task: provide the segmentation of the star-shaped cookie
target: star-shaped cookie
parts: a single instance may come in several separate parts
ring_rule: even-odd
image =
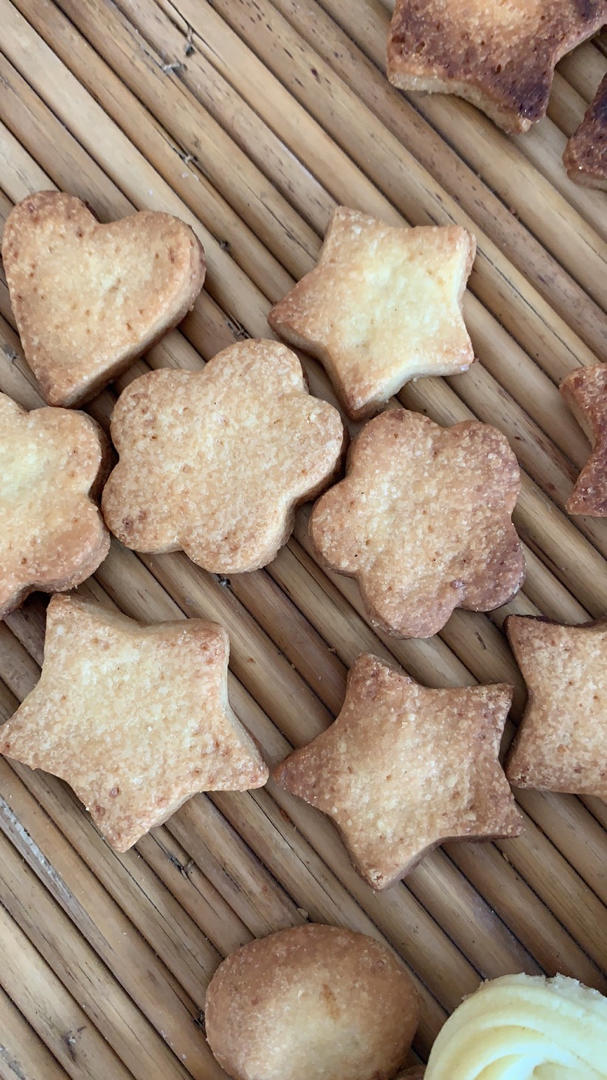
[[[472,102],[507,132],[523,132],[545,115],[556,63],[567,53],[598,31],[607,20],[607,0],[397,0],[389,34],[387,61],[388,78],[396,86],[407,90],[452,93]]]
[[[582,123],[568,141],[563,157],[564,163],[570,178],[580,184],[607,190],[607,74],[601,82],[594,98],[587,110]]]
[[[508,638],[528,688],[528,704],[508,759],[506,771],[512,785],[573,793],[595,795],[607,800],[607,621],[579,626],[564,626],[539,618],[512,615],[506,621]]]
[[[27,412],[5,394],[0,395],[0,619],[17,606],[34,589],[51,592],[69,589],[82,582],[95,571],[109,550],[109,536],[94,499],[109,464],[109,446],[100,426],[83,413],[45,407]]]
[[[292,351],[273,341],[243,341],[220,352],[199,373],[160,369],[136,379],[122,394],[112,415],[111,434],[121,458],[103,491],[103,513],[112,532],[128,547],[149,553],[184,549],[193,561],[210,571],[227,574],[254,570],[269,563],[290,535],[296,505],[316,495],[330,480],[343,454],[344,429],[337,409],[307,393],[300,362]]]
[[[196,619],[144,626],[120,614],[111,613],[78,598],[56,596],[48,607],[44,662],[39,682],[10,720],[0,730],[0,752],[33,768],[43,769],[66,780],[90,812],[95,823],[116,850],[125,851],[151,828],[160,824],[194,793],[209,790],[246,790],[264,785],[268,772],[258,750],[230,708],[227,696],[228,637],[222,626]]]
[[[82,200],[64,193],[45,191],[28,196],[9,213],[2,238],[2,256],[12,305],[26,358],[48,404],[71,406],[89,399],[181,320],[192,307],[205,279],[204,251],[191,228],[172,215],[145,210],[108,224],[100,224]]]
[[[444,626],[455,607],[486,611],[504,604],[516,593],[525,575],[522,549],[510,517],[519,491],[520,477],[517,461],[505,437],[489,425],[470,420],[445,429],[420,414],[394,408],[368,422],[350,448],[346,478],[323,495],[314,508],[310,521],[310,538],[320,559],[330,568],[358,579],[371,624],[402,637],[430,637]]]
[[[574,370],[562,383],[560,389],[561,393],[592,446],[592,453],[580,474],[566,505],[567,512],[573,515],[583,514],[600,517],[607,516],[607,365],[598,365]]]
[[[498,760],[501,735],[512,698],[512,687],[501,685],[436,690],[424,688],[372,655],[363,654],[349,672],[344,706],[333,724],[307,746],[295,752],[273,770],[277,783],[330,816],[340,831],[356,867],[375,890],[386,888],[407,874],[428,851],[447,839],[484,839],[519,835],[523,823]]]
[[[317,357],[323,363],[349,416],[358,420],[371,415],[409,380],[426,375],[447,375],[466,371],[475,358],[462,316],[462,298],[475,256],[476,242],[471,234],[461,227],[393,227],[352,209],[337,207],[328,229],[318,263],[269,314],[269,323],[282,337]]]

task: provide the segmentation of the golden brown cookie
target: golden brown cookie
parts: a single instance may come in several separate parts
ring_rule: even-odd
[[[583,185],[607,190],[607,75],[605,75],[580,125],[567,143],[563,158],[569,177],[576,182]]]
[[[371,415],[409,380],[426,375],[447,375],[466,371],[475,358],[462,316],[462,298],[475,256],[476,242],[471,234],[461,227],[394,227],[354,210],[338,207],[332,218],[317,265],[270,311],[269,322],[283,338],[316,356],[326,368],[349,415],[357,420]]]
[[[566,505],[569,515],[585,514],[598,517],[607,516],[607,365],[600,365],[577,369],[565,378],[560,388],[561,393],[592,446],[592,453],[580,474]]]
[[[441,630],[456,607],[485,611],[501,606],[518,591],[525,573],[521,546],[510,518],[519,491],[520,477],[517,461],[505,437],[489,425],[470,420],[445,429],[420,414],[393,408],[367,423],[350,447],[346,478],[327,492],[316,504],[310,520],[310,537],[319,557],[329,568],[357,578],[372,625],[403,637],[429,637]]]
[[[205,1025],[208,1042],[220,1065],[236,1080],[391,1080],[406,1057],[419,1019],[419,1005],[413,983],[390,949],[365,935],[330,926],[309,924],[277,932],[240,948],[220,965],[208,986],[205,1008]]]
[[[41,769],[67,780],[111,845],[124,852],[150,829],[162,823],[195,793],[208,790],[246,790],[264,785],[268,771],[254,743],[229,707],[227,693],[228,635],[220,625],[195,619],[146,626],[74,597],[53,597],[48,608],[44,660],[40,681],[0,732],[0,752],[35,769]]]
[[[573,793],[595,795],[607,800],[607,621],[579,626],[564,626],[539,618],[512,615],[506,621],[508,638],[528,688],[528,704],[507,762],[506,773],[512,785]]]
[[[389,34],[387,61],[388,78],[396,86],[407,90],[452,93],[464,98],[482,110],[507,132],[523,132],[545,115],[556,63],[567,53],[599,30],[607,20],[607,0],[397,0]]]
[[[254,570],[270,562],[291,533],[296,505],[314,496],[329,482],[341,458],[345,432],[337,409],[307,393],[301,366],[295,354],[277,342],[247,340],[227,348],[213,358],[200,373],[161,369],[138,378],[122,394],[112,415],[111,434],[121,458],[103,492],[103,513],[111,531],[128,547],[148,553],[184,549],[190,558],[207,570],[223,574]]]
[[[67,590],[81,583],[97,569],[109,550],[109,536],[94,499],[109,466],[109,445],[100,427],[83,413],[45,407],[27,412],[6,395],[0,393],[0,618],[19,605],[32,590],[39,589],[46,592]]]
[[[432,1048],[425,1074],[426,1080],[505,1080],[509,1077],[529,1080],[533,1077],[557,1080],[607,1080],[607,1056],[605,1052],[605,1033],[607,1029],[607,1000],[599,992],[563,975],[547,978],[520,973],[506,975],[484,983],[461,1003],[442,1028]]]
[[[142,211],[108,224],[100,224],[82,200],[64,193],[45,191],[27,197],[12,210],[6,222],[2,243],[2,256],[12,304],[25,356],[49,404],[71,406],[89,399],[176,324],[180,322],[193,305],[205,279],[204,251],[192,230],[183,221],[164,213]]]
[[[330,816],[338,828],[356,867],[375,890],[385,889],[407,874],[429,851],[447,839],[484,839],[519,835],[523,823],[498,759],[501,736],[512,698],[512,687],[501,685],[434,690],[425,688],[372,655],[362,654],[349,672],[344,706],[334,723],[305,747],[294,752],[273,770],[274,779],[282,786]]]

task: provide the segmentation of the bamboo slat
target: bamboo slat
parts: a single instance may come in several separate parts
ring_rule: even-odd
[[[247,334],[268,336],[267,310],[315,260],[329,215],[336,202],[357,206],[397,224],[461,222],[479,237],[479,253],[465,313],[480,362],[463,377],[421,381],[399,394],[400,403],[448,424],[474,415],[507,433],[525,471],[516,521],[526,547],[528,574],[523,593],[491,617],[458,611],[435,640],[399,642],[369,628],[354,582],[319,568],[309,547],[304,507],[291,540],[268,569],[223,582],[197,569],[181,554],[142,558],[113,543],[109,557],[81,592],[142,620],[203,616],[223,621],[231,636],[230,698],[271,763],[324,729],[341,705],[347,667],[363,649],[394,659],[427,685],[444,686],[503,679],[515,685],[515,721],[524,703],[523,684],[500,629],[507,610],[578,622],[607,610],[607,531],[603,521],[566,518],[564,504],[588,447],[562,402],[556,385],[571,368],[606,358],[604,195],[578,188],[567,179],[559,156],[607,64],[600,44],[588,43],[560,64],[547,120],[526,137],[507,138],[468,104],[448,97],[398,94],[384,80],[383,55],[390,4],[374,0],[197,0],[0,1],[0,220],[29,191],[58,185],[87,199],[104,221],[144,206],[174,212],[192,225],[208,251],[209,281],[190,316],[89,408],[106,428],[117,391],[145,369],[171,366],[199,370],[214,352]],[[204,988],[221,957],[248,939],[311,918],[350,926],[389,942],[412,971],[422,997],[422,1019],[415,1049],[424,1057],[446,1013],[484,977],[511,971],[562,971],[607,990],[607,810],[598,800],[520,792],[527,828],[520,840],[478,845],[449,844],[424,860],[403,885],[377,896],[358,878],[328,820],[271,784],[258,793],[198,796],[124,857],[111,852],[62,782],[0,761],[0,937],[9,939],[6,971],[0,977],[0,1075],[49,1076],[220,1077],[201,1033]],[[7,717],[38,677],[44,634],[44,602],[35,595],[0,628],[0,712]],[[33,408],[41,401],[20,349],[4,280],[0,275],[0,389]],[[313,392],[334,401],[327,379],[317,364],[302,356]]]

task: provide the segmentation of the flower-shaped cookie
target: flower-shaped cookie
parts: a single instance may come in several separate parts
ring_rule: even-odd
[[[271,341],[244,341],[217,354],[200,373],[161,369],[138,378],[123,392],[114,411],[110,432],[121,457],[103,492],[103,512],[110,529],[127,547],[146,552],[163,552],[182,549],[204,569],[222,574],[254,570],[268,563],[291,534],[295,505],[317,494],[330,479],[340,460],[345,436],[338,410],[307,393],[299,360],[288,348]]]
[[[383,413],[365,425],[350,449],[346,478],[326,493],[315,506],[310,521],[311,540],[321,559],[332,569],[357,578],[372,624],[402,637],[429,637],[441,630],[456,606],[486,612],[508,601],[520,587],[524,576],[524,561],[520,543],[510,518],[521,485],[518,464],[505,437],[489,425],[469,420],[446,430],[422,415],[398,408]]]
[[[40,681],[0,731],[0,752],[35,769],[43,769],[66,780],[90,812],[98,827],[117,850],[125,851],[151,828],[160,824],[195,793],[208,790],[246,790],[264,785],[268,772],[259,751],[230,708],[227,693],[229,639],[223,627],[196,618],[147,626],[74,597],[54,597],[48,607],[44,660]]]
[[[403,89],[457,94],[480,108],[505,130],[511,132],[525,131],[545,115],[556,63],[567,53],[599,30],[607,20],[607,0],[397,0],[392,21],[388,45],[387,70],[389,81]]]
[[[475,237],[462,227],[395,227],[348,208],[338,206],[331,221],[317,265],[272,310],[268,318],[274,329],[289,342],[310,352],[324,364],[349,415],[356,420],[370,416],[408,381],[421,376],[454,374],[466,371],[475,358],[462,313],[462,299],[476,251]]]
[[[358,869],[374,889],[384,889],[408,873],[427,852],[445,840],[490,838],[519,835],[522,821],[498,758],[501,736],[512,697],[512,687],[502,685],[439,689],[426,689],[370,654],[363,654],[349,672],[345,702],[336,721],[308,745],[294,752],[273,771],[276,782],[329,815],[338,827]]]
[[[10,212],[2,237],[2,256],[12,305],[26,358],[49,404],[71,406],[86,401],[182,319],[192,307],[205,279],[205,263],[203,249],[190,227],[170,214],[147,211],[137,212],[115,222],[100,224],[82,200],[62,192],[44,191],[28,196]]]
[[[5,394],[0,394],[0,595],[0,618],[17,606],[34,589],[52,592],[69,589],[79,584],[94,572],[109,551],[109,536],[93,497],[107,469],[109,450],[105,436],[94,420],[82,413],[46,407],[27,412]]]
[[[574,370],[559,387],[562,395],[592,446],[592,452],[578,478],[566,505],[568,513],[574,515],[583,514],[600,517],[607,516],[607,363]]]

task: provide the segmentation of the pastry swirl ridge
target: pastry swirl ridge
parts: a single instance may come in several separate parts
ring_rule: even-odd
[[[486,983],[460,1005],[442,1029],[432,1049],[424,1080],[553,1080],[602,1080],[607,1077],[607,998],[572,979],[561,975],[549,978],[520,974],[505,976]]]

